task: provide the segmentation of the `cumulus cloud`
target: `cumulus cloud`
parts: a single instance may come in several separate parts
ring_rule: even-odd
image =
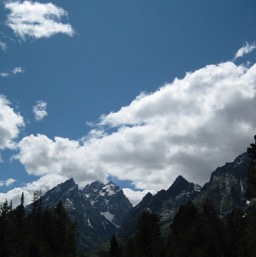
[[[35,116],[35,120],[38,121],[42,121],[48,114],[46,108],[47,110],[47,103],[41,100],[39,101],[37,101],[35,106],[33,106],[33,112]]]
[[[58,7],[51,3],[43,3],[27,1],[16,1],[14,2],[6,2],[5,7],[7,9],[10,11],[6,23],[14,32],[18,36],[24,40],[28,37],[36,38],[37,39],[45,37],[48,38],[56,34],[61,33],[65,34],[69,36],[74,36],[74,31],[71,25],[62,23],[62,19],[68,16],[68,13],[62,8]]]
[[[10,149],[15,147],[15,143],[14,140],[18,137],[20,130],[24,125],[24,121],[22,116],[13,109],[10,102],[7,100],[5,96],[1,95],[0,96],[0,150],[2,150],[6,148],[10,148]]]
[[[238,58],[242,58],[242,57],[256,49],[256,43],[249,44],[247,41],[244,46],[239,49],[235,55],[234,60],[236,60]]]
[[[94,161],[91,164],[88,160],[95,160],[98,158],[97,153],[91,152],[90,149],[82,145],[78,141],[57,137],[53,140],[49,139],[47,136],[38,134],[37,136],[31,135],[22,139],[18,145],[20,152],[16,157],[18,159],[24,164],[26,169],[29,174],[40,176],[51,174],[57,174],[68,178],[73,177],[79,184],[85,184],[95,180],[106,181],[107,173]]]
[[[153,93],[141,94],[128,105],[115,112],[102,116],[99,125],[100,129],[92,128],[91,132],[83,140],[77,141],[58,137],[51,139],[44,135],[31,135],[22,139],[18,145],[19,153],[16,157],[25,167],[28,173],[44,177],[55,174],[63,178],[73,177],[77,182],[84,185],[94,180],[105,181],[108,176],[113,176],[121,180],[131,180],[136,188],[154,193],[158,190],[169,187],[178,175],[182,175],[190,181],[202,184],[209,180],[210,173],[218,167],[227,161],[231,161],[239,154],[245,151],[255,134],[256,120],[256,64],[249,66],[237,65],[232,62],[225,62],[217,65],[208,65],[196,71],[187,73],[184,78],[175,80],[171,83],[165,85]],[[142,196],[142,192],[135,192],[125,189],[126,194],[134,201]],[[108,127],[111,127],[111,133],[106,133]]]

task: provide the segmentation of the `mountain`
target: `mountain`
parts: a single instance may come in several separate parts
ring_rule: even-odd
[[[89,250],[99,244],[102,244],[114,234],[126,239],[136,232],[137,217],[146,209],[159,216],[163,233],[169,233],[169,227],[172,220],[181,205],[186,203],[189,200],[199,207],[206,198],[210,199],[219,215],[224,216],[236,208],[245,208],[246,204],[245,195],[245,191],[247,186],[246,173],[251,163],[251,159],[247,153],[243,153],[237,157],[234,161],[216,169],[211,175],[209,182],[202,187],[193,183],[189,182],[181,176],[178,176],[171,186],[166,190],[162,190],[155,194],[148,193],[139,204],[133,207],[120,188],[112,182],[105,184],[98,182],[94,182],[85,186],[81,191],[72,178],[63,183],[58,185],[46,193],[40,198],[43,206],[53,208],[61,199],[71,219],[75,220],[80,234],[78,245],[81,250]]]
[[[132,207],[132,205],[118,186],[112,182],[110,182],[106,185],[99,182],[93,182],[92,184],[88,185],[81,191],[73,179],[70,179],[65,182],[58,185],[44,194],[40,199],[41,203],[43,207],[53,208],[61,200],[71,219],[76,221],[79,234],[80,235],[78,244],[80,249],[84,251],[88,250],[95,246],[95,245],[103,243],[105,240],[110,238],[117,230]],[[31,204],[28,208],[32,208]]]
[[[244,208],[246,203],[245,194],[247,183],[246,172],[251,164],[252,160],[247,153],[243,153],[236,158],[233,162],[227,163],[223,166],[218,168],[211,174],[210,181],[203,186],[201,193],[197,198],[193,199],[195,203],[203,201],[207,196],[213,204],[216,210],[220,216],[224,216],[232,210],[236,208]]]
[[[145,196],[139,204],[132,209],[121,227],[118,232],[121,237],[126,238],[135,233],[136,229],[136,222],[138,217],[144,210],[148,210],[156,214],[160,217],[160,221],[162,225],[163,231],[169,225],[170,221],[180,206],[196,195],[200,194],[201,188],[200,186],[189,182],[181,176],[178,176],[174,182],[169,188],[168,190],[160,190],[157,194],[153,195],[149,193]]]
[[[170,223],[181,205],[185,203],[189,200],[193,202],[196,206],[200,207],[204,199],[208,198],[213,204],[217,212],[220,216],[224,216],[234,209],[237,208],[244,208],[246,204],[245,195],[245,191],[247,186],[246,173],[251,163],[251,159],[247,153],[243,153],[237,157],[234,161],[216,169],[212,174],[209,182],[202,187],[193,183],[189,182],[180,175],[169,188],[168,190],[160,190],[157,194],[153,195],[149,193],[145,196],[139,204],[132,209],[123,224],[118,231],[120,237],[127,238],[136,232],[136,222],[138,217],[142,212],[144,210],[148,210],[158,215],[162,226],[162,233],[168,233]]]

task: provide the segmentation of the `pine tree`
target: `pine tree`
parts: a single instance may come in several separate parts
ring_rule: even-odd
[[[227,217],[226,222],[227,235],[228,253],[228,257],[246,257],[246,235],[247,231],[246,227],[247,219],[244,212],[240,209],[236,209],[231,212]]]
[[[55,218],[55,230],[57,237],[58,242],[55,247],[58,253],[56,256],[62,257],[63,256],[71,257],[76,256],[76,235],[77,237],[76,228],[76,224],[70,220],[63,205],[61,201],[56,205],[56,206],[54,210]]]
[[[125,246],[124,257],[127,257],[136,256],[136,254],[135,241],[133,237],[129,237],[125,244]]]
[[[138,219],[137,230],[135,237],[136,251],[138,255],[138,256],[145,257],[159,257],[161,252],[161,248],[162,244],[160,228],[160,222],[158,216],[146,210],[142,212]]]
[[[120,255],[120,249],[119,244],[117,240],[115,235],[113,235],[110,242],[110,253],[111,257],[119,257]]]
[[[167,250],[169,257],[177,257],[194,256],[193,253],[194,249],[198,247],[198,244],[201,239],[198,235],[197,229],[201,226],[197,226],[198,222],[198,211],[191,201],[188,201],[187,203],[181,206],[176,214],[170,227],[171,231],[170,230],[170,235],[168,241]]]
[[[6,257],[10,255],[12,242],[10,231],[10,223],[9,221],[11,208],[6,199],[5,201],[0,208],[0,256],[2,257]]]
[[[251,146],[247,148],[247,152],[251,159],[252,160],[251,165],[248,171],[247,172],[247,179],[248,185],[246,193],[246,197],[249,199],[254,198],[256,197],[256,135],[254,136],[255,142],[255,143],[249,145]]]
[[[212,203],[211,202],[207,197],[203,203],[203,216],[202,218],[203,224],[201,225],[206,224],[203,226],[204,240],[203,239],[204,247],[204,253],[205,251],[207,257],[224,256],[228,255],[227,254],[227,246],[225,234],[225,229],[224,224],[220,217],[218,215],[214,208]]]

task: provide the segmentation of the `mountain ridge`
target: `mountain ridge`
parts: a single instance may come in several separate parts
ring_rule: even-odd
[[[44,194],[41,198],[42,205],[46,207],[53,208],[58,201],[62,201],[70,217],[77,222],[80,235],[79,246],[82,250],[87,250],[105,242],[114,234],[123,238],[127,238],[135,233],[138,216],[146,209],[159,216],[163,233],[168,230],[172,220],[181,205],[185,204],[189,200],[199,206],[205,198],[208,198],[213,204],[217,212],[220,216],[224,216],[230,212],[233,208],[245,208],[245,203],[246,171],[251,163],[251,160],[247,153],[243,153],[236,158],[233,162],[227,163],[213,171],[208,182],[201,187],[195,183],[189,182],[182,176],[178,176],[169,188],[160,190],[155,194],[147,193],[143,198],[136,206],[133,207],[121,188],[112,182],[105,184],[96,181],[86,185],[83,189],[79,189],[78,186],[72,178],[58,185]]]

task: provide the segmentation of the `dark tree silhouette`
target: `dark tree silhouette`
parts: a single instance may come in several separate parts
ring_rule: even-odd
[[[111,257],[119,257],[120,255],[120,249],[119,244],[117,240],[115,235],[113,235],[110,242],[110,253]]]
[[[138,254],[138,256],[145,257],[156,257],[160,256],[161,250],[161,244],[162,244],[161,240],[160,223],[159,219],[157,215],[145,210],[139,217],[138,220],[137,228],[137,232],[135,236],[136,251]]]

